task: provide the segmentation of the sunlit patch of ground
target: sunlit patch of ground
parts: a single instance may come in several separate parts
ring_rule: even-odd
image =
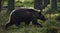
[[[60,15],[58,14],[51,14],[51,17],[58,16]]]

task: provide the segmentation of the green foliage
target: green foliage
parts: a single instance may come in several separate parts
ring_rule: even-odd
[[[60,21],[60,16],[59,14],[56,18],[57,21]]]
[[[8,20],[8,17],[5,10],[4,10],[0,12],[0,26],[5,24]],[[3,24],[3,22],[4,22],[4,23]]]
[[[32,1],[28,0],[30,1],[23,1],[25,2],[20,1],[16,1],[15,4],[16,7],[33,7],[33,0]]]

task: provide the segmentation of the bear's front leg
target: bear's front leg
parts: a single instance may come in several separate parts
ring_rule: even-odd
[[[36,26],[42,27],[42,25],[37,22],[37,18],[33,18],[32,23],[34,25],[38,25]]]

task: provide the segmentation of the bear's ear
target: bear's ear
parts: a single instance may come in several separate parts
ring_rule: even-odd
[[[35,11],[40,12],[41,12],[41,10],[35,9],[34,8]]]
[[[41,10],[36,10],[39,12],[41,12]]]

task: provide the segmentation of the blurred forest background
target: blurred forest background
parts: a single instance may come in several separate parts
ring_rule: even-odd
[[[60,0],[0,0],[0,33],[60,33]],[[4,26],[8,23],[9,17],[10,12],[14,9],[20,7],[27,7],[25,8],[31,7],[36,9],[41,10],[41,13],[42,11],[47,19],[48,17],[48,20],[44,22],[40,20],[38,20],[38,23],[40,23],[44,26],[42,28],[34,26],[31,24],[29,26],[25,26],[21,24],[20,26],[22,27],[18,28],[14,25],[9,28],[9,30],[4,30]]]

